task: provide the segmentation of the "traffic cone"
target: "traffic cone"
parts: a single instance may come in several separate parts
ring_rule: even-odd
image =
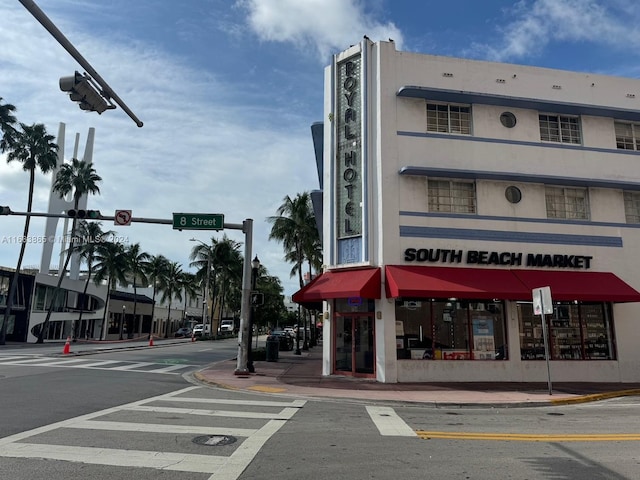
[[[70,353],[70,337],[67,337],[67,339],[64,346],[63,351],[62,353],[65,355]]]
[[[192,332],[191,338],[191,342],[195,342],[196,340],[195,336]]]
[[[150,336],[149,346],[151,347],[154,346],[153,336],[151,335]]]

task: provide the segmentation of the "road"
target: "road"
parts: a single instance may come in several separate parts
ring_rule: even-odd
[[[51,356],[43,350],[0,351],[0,398],[4,414],[0,418],[0,479],[22,480],[81,479],[151,480],[214,479],[451,479],[478,480],[514,479],[593,480],[634,480],[640,478],[640,397],[631,397],[570,406],[502,409],[490,408],[437,408],[433,406],[303,398],[227,390],[194,384],[189,375],[210,362],[234,357],[237,344],[232,341],[185,343],[169,347],[108,352],[76,357]]]

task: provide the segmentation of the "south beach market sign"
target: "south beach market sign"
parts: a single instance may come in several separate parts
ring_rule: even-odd
[[[408,262],[433,263],[447,263],[451,264],[460,263],[483,265],[518,266],[587,269],[591,268],[592,256],[556,254],[548,254],[513,252],[481,251],[471,250],[433,249],[424,248],[420,249],[408,248],[404,252],[404,260]]]

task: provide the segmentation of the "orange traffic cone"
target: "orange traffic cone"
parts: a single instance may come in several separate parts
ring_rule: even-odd
[[[63,351],[62,353],[65,355],[70,353],[70,337],[67,337],[67,339],[64,346]]]
[[[196,340],[195,336],[194,335],[193,333],[191,337],[191,342],[195,342]]]
[[[151,347],[154,346],[153,336],[151,335],[150,336],[149,346]]]

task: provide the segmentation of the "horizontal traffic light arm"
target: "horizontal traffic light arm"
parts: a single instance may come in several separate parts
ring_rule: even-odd
[[[68,214],[39,213],[41,212],[16,212],[10,210],[8,214],[6,212],[5,215],[31,216],[35,217],[58,218],[69,218]],[[138,217],[132,217],[130,222],[156,224],[173,225],[173,219],[162,219]],[[244,231],[245,227],[243,223],[224,223],[224,229],[231,229]],[[111,221],[115,221],[115,216],[111,216],[101,215],[99,219],[86,218],[83,220],[93,220],[97,221],[102,220]],[[8,206],[3,208],[9,208]]]

